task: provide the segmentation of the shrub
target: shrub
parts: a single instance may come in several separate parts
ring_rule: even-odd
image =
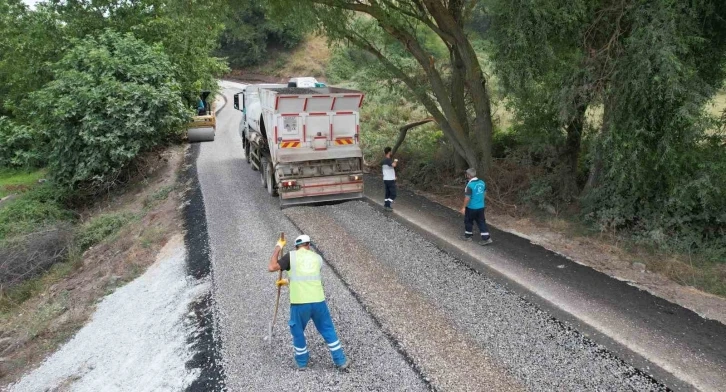
[[[28,168],[41,166],[44,162],[42,151],[44,143],[39,139],[40,135],[28,126],[18,125],[6,117],[0,117],[0,167],[19,167]]]
[[[86,188],[94,191],[112,186],[124,168],[140,154],[177,137],[189,114],[184,107],[178,85],[173,78],[173,67],[159,46],[150,47],[130,34],[122,35],[108,30],[97,38],[89,37],[75,42],[75,46],[55,65],[55,80],[31,95],[27,102],[29,114],[37,129],[41,130],[49,142],[48,166],[50,175],[60,187],[70,189]]]
[[[62,221],[70,220],[73,216],[71,212],[62,207],[61,200],[64,196],[57,192],[53,186],[49,184],[37,188],[25,193],[19,198],[12,200],[0,207],[0,240],[12,236],[30,233],[37,230],[38,227],[57,224]]]
[[[76,243],[81,252],[91,247],[117,232],[122,227],[132,219],[133,215],[122,213],[108,214],[97,216],[85,224],[80,228],[76,239]]]

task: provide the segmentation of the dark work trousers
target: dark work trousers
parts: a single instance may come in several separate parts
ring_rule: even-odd
[[[465,210],[465,215],[464,219],[465,227],[465,237],[469,238],[473,236],[473,223],[476,222],[480,231],[482,240],[488,240],[490,237],[489,231],[485,219],[485,215],[484,208],[478,209],[471,209],[467,207]]]
[[[384,180],[385,190],[385,195],[384,206],[390,208],[393,202],[396,198],[396,184],[395,180]]]

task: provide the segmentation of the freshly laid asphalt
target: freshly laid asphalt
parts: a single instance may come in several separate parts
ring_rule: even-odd
[[[695,388],[708,391],[726,391],[726,326],[718,321],[706,319],[689,310],[543,248],[521,237],[489,227],[495,243],[484,248],[474,243],[467,243],[460,240],[463,230],[463,218],[459,213],[405,189],[399,189],[394,212],[391,216],[479,272],[495,278],[528,300],[545,309],[559,319],[566,322],[615,354],[641,369],[652,374],[671,388],[677,390],[689,390]],[[364,186],[370,204],[382,205],[384,192],[381,180],[369,175]]]
[[[269,196],[259,183],[259,175],[246,164],[237,130],[241,116],[228,105],[219,113],[216,141],[200,144],[197,171],[207,222],[212,271],[215,332],[228,391],[269,390],[635,390],[693,389],[689,383],[705,390],[719,390],[723,374],[724,337],[722,324],[715,325],[636,289],[560,257],[507,233],[494,232],[495,244],[488,248],[451,241],[460,233],[460,219],[455,212],[402,191],[394,214],[385,214],[369,202],[357,201],[325,206],[280,209],[278,200]],[[272,345],[263,341],[274,303],[274,275],[266,272],[267,261],[280,230],[292,239],[303,230],[310,235],[327,262],[322,274],[331,313],[352,366],[346,373],[335,370],[323,342],[310,324],[308,347],[313,361],[308,372],[295,371],[287,322],[289,305],[284,292]],[[642,332],[642,344],[661,344],[647,351],[623,341],[622,335],[633,337]],[[375,198],[379,181],[367,179],[366,190]],[[239,87],[226,82],[224,92],[228,102]],[[606,316],[610,328],[591,323],[600,313]],[[670,348],[679,350],[661,359],[648,356]],[[700,366],[688,380],[681,373],[690,371],[689,362]],[[584,305],[592,306],[589,316],[580,316]],[[674,371],[668,363],[683,367]],[[672,358],[683,355],[681,363]],[[524,278],[511,278],[520,272]]]

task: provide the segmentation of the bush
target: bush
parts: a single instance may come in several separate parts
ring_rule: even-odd
[[[29,108],[28,112],[37,129],[41,130],[49,142],[48,167],[51,176],[59,186],[68,189],[87,188],[93,192],[112,186],[124,168],[141,153],[178,137],[182,126],[190,114],[185,110],[177,83],[173,80],[173,67],[159,46],[150,47],[130,34],[122,35],[108,30],[97,38],[90,37],[75,42],[75,46],[55,65],[55,80],[31,95],[26,104]]]
[[[64,196],[57,192],[55,188],[51,185],[45,185],[25,193],[20,197],[14,200],[9,201],[0,208],[0,240],[13,236],[30,233],[37,230],[40,227],[57,224],[62,221],[70,220],[73,216],[71,212],[62,207],[61,200]]]
[[[30,127],[16,124],[7,117],[0,117],[0,167],[10,167],[21,168],[40,167],[44,162],[42,151],[44,144],[39,138],[41,136]]]
[[[82,226],[79,231],[76,239],[76,243],[81,252],[99,243],[106,238],[116,233],[122,227],[134,217],[129,214],[120,213],[118,214],[107,214],[98,216]]]

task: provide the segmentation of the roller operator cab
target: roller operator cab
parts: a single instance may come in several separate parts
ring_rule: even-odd
[[[247,161],[256,170],[260,171],[261,184],[272,196],[279,195],[282,206],[338,200],[357,199],[363,197],[362,154],[359,144],[359,111],[365,95],[360,91],[331,87],[290,87],[286,85],[260,84],[247,86],[243,91],[234,96],[234,107],[243,113],[239,129]]]

